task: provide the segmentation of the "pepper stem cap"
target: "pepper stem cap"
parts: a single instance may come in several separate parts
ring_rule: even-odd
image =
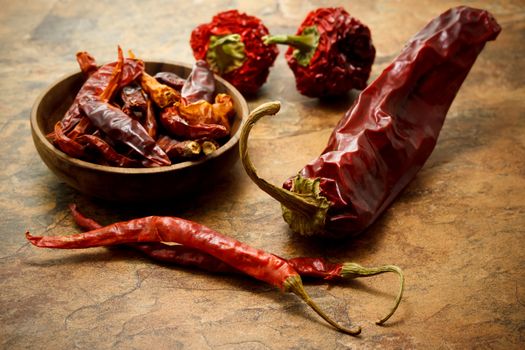
[[[301,190],[295,183],[293,191],[289,191],[283,188],[278,187],[259,177],[255,168],[248,154],[248,140],[250,132],[253,126],[264,116],[277,114],[280,109],[280,101],[274,101],[262,104],[251,112],[241,131],[239,142],[239,148],[241,161],[247,174],[257,186],[282,204],[283,208],[283,216],[290,226],[292,230],[301,234],[310,235],[323,231],[325,220],[330,203],[327,199],[319,194],[319,180],[311,179],[304,179],[304,186],[300,186]]]
[[[206,60],[212,70],[221,74],[228,73],[242,66],[246,59],[245,46],[241,39],[241,35],[235,33],[219,36],[212,35],[209,40],[208,50],[206,56]]]

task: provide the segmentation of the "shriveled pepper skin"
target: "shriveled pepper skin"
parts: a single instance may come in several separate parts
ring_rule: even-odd
[[[39,247],[67,249],[95,247],[129,243],[164,242],[172,242],[177,243],[200,250],[253,277],[277,287],[284,289],[284,283],[289,277],[298,276],[297,272],[283,259],[247,245],[229,237],[223,235],[203,225],[190,221],[174,217],[151,216],[128,221],[116,223],[83,233],[66,236],[55,236],[37,237],[25,234],[32,244]]]
[[[82,99],[79,103],[80,108],[90,120],[93,125],[100,129],[111,139],[116,142],[125,144],[142,156],[151,161],[150,166],[157,166],[170,165],[171,162],[163,150],[157,145],[155,141],[138,121],[130,117],[119,109],[105,102],[95,99]]]
[[[95,72],[91,74],[87,81],[83,85],[79,91],[73,103],[70,107],[61,121],[61,126],[65,134],[72,129],[80,120],[82,116],[79,107],[80,100],[89,97],[99,96],[107,87],[110,81],[117,62],[113,62],[104,65]],[[144,64],[142,60],[128,59],[124,60],[121,79],[119,83],[119,88],[123,87],[129,84],[144,72]]]
[[[269,74],[269,69],[273,64],[279,52],[275,44],[267,45],[263,43],[262,37],[269,34],[268,30],[261,20],[256,17],[241,13],[236,10],[231,10],[219,13],[213,17],[211,22],[199,25],[191,33],[190,43],[195,59],[200,60],[206,60],[210,46],[210,40],[214,37],[220,38],[227,35],[236,34],[240,36],[240,41],[244,46],[241,54],[244,55],[239,67],[231,70],[220,71],[214,68],[215,73],[221,76],[232,84],[243,94],[254,94],[265,82]]]
[[[304,234],[323,233],[339,236],[352,236],[365,230],[392,202],[415,176],[434,149],[447,112],[460,87],[486,42],[496,38],[501,29],[491,14],[486,11],[462,6],[448,10],[430,22],[406,44],[399,56],[383,71],[381,75],[362,92],[353,106],[340,121],[332,133],[326,147],[319,158],[315,159],[301,170],[298,177],[290,179],[284,184],[284,188],[299,193],[298,183],[305,179],[319,179],[320,196],[327,198],[330,204],[324,223],[324,228],[313,228]]]
[[[365,88],[370,74],[376,51],[372,43],[371,33],[368,27],[352,16],[342,7],[334,8],[320,8],[310,12],[297,30],[297,35],[301,35],[306,28],[313,27],[317,29],[319,37],[317,47],[311,59],[307,65],[300,64],[294,54],[296,50],[294,47],[289,47],[285,56],[289,66],[295,75],[297,89],[303,95],[313,97],[335,96],[344,94],[353,89],[361,90]]]
[[[142,252],[154,260],[171,263],[175,263],[179,265],[197,267],[209,271],[225,273],[235,273],[240,271],[212,256],[199,250],[183,245],[169,245],[162,243],[137,243],[126,245]],[[322,258],[302,257],[297,257],[286,260],[302,277],[317,278],[327,280],[342,279],[342,275],[343,263],[331,263]],[[76,204],[70,204],[69,208],[76,224],[84,230],[94,230],[104,227],[96,221],[83,215],[78,210]]]

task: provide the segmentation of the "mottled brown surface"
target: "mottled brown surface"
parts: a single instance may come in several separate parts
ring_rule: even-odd
[[[29,113],[36,96],[58,77],[77,68],[73,55],[79,50],[88,50],[102,62],[114,59],[117,43],[145,58],[192,61],[188,40],[192,26],[209,20],[216,11],[235,7],[261,17],[272,32],[292,32],[307,11],[322,2],[278,1],[117,1],[104,4],[85,1],[2,1],[0,15],[0,135],[3,147],[0,156],[0,348],[230,349],[481,348],[522,348],[525,343],[525,112],[524,73],[525,11],[523,1],[467,2],[472,6],[490,9],[504,29],[497,41],[487,44],[452,106],[436,149],[416,179],[368,232],[355,240],[334,243],[302,239],[289,232],[276,203],[249,181],[238,163],[229,178],[208,193],[162,205],[144,202],[144,206],[116,205],[83,197],[56,179],[38,158],[29,133]],[[195,270],[159,265],[127,249],[93,249],[85,251],[54,251],[30,247],[23,237],[24,230],[48,236],[78,232],[66,210],[69,202],[76,202],[86,213],[105,223],[150,214],[175,215],[193,219],[252,245],[283,256],[312,255],[359,262],[367,266],[394,262],[406,270],[406,293],[398,313],[382,328],[372,323],[389,306],[395,294],[395,276],[385,276],[339,284],[308,284],[307,289],[316,301],[341,322],[363,325],[363,335],[357,338],[334,332],[299,300],[256,281],[240,277],[212,275]],[[284,107],[276,119],[262,121],[252,133],[251,154],[262,176],[279,184],[321,151],[332,128],[356,95],[343,100],[324,102],[299,96],[281,52],[268,82],[259,95],[249,101],[252,108],[264,101],[280,99]],[[344,2],[348,11],[370,26],[378,56],[372,73],[375,77],[399,51],[404,43],[429,20],[457,1],[395,1]]]

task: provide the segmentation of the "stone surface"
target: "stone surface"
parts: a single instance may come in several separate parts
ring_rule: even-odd
[[[0,160],[0,348],[105,349],[226,349],[483,348],[522,348],[525,343],[525,79],[524,70],[525,9],[522,1],[468,1],[469,6],[488,8],[504,28],[497,41],[489,43],[477,61],[450,110],[435,151],[415,180],[369,231],[352,241],[332,242],[305,239],[291,234],[281,217],[280,206],[250,182],[239,163],[232,170],[229,177],[210,192],[165,204],[117,205],[83,197],[57,180],[39,159],[30,137],[29,114],[37,95],[60,76],[78,68],[73,55],[80,50],[90,51],[101,63],[115,58],[117,43],[146,59],[193,60],[187,41],[192,28],[221,10],[235,8],[260,16],[272,32],[293,32],[308,10],[324,5],[342,5],[371,28],[378,56],[371,75],[377,76],[398,52],[406,41],[434,16],[455,5],[456,1],[270,1],[116,1],[107,2],[67,1],[3,1],[0,16],[0,136],[3,144]],[[24,239],[25,230],[46,236],[79,232],[68,213],[67,204],[74,201],[87,214],[104,223],[152,214],[181,216],[199,222],[252,245],[285,257],[304,255],[327,257],[335,261],[355,261],[367,266],[394,262],[406,272],[406,292],[397,314],[382,328],[372,322],[389,307],[395,294],[396,278],[387,275],[335,284],[307,284],[307,289],[315,300],[340,322],[362,324],[363,334],[354,338],[332,330],[297,298],[253,280],[237,276],[214,275],[196,270],[154,263],[130,250],[96,248],[82,251],[57,251],[33,248]],[[262,121],[252,132],[251,155],[262,176],[278,184],[320,153],[333,126],[352,102],[357,93],[338,101],[321,101],[300,96],[281,52],[267,84],[249,103],[251,108],[267,100],[280,99],[284,107],[276,118]]]

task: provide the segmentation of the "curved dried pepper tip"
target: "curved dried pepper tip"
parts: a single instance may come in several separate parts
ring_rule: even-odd
[[[341,270],[341,277],[346,278],[365,277],[372,276],[384,273],[392,272],[397,274],[399,278],[399,290],[395,300],[394,305],[386,316],[383,317],[376,321],[376,324],[380,325],[387,321],[396,311],[401,301],[404,289],[404,274],[401,268],[397,266],[393,265],[386,265],[378,267],[364,267],[356,263],[344,263]]]
[[[282,35],[268,36],[264,38],[265,43],[285,44],[290,46],[286,54],[286,59],[295,76],[297,89],[301,94],[311,97],[317,97],[341,95],[353,89],[363,89],[367,83],[375,57],[375,49],[372,43],[370,29],[340,7],[334,8],[319,8],[309,13],[298,29],[296,35]]]
[[[276,45],[272,44],[266,45],[261,38],[269,33],[268,29],[259,18],[232,10],[215,14],[210,23],[201,24],[194,29],[191,34],[190,43],[194,56],[198,60],[206,60],[214,72],[222,77],[236,87],[242,94],[254,94],[266,82],[270,68],[274,63],[279,51]]]

